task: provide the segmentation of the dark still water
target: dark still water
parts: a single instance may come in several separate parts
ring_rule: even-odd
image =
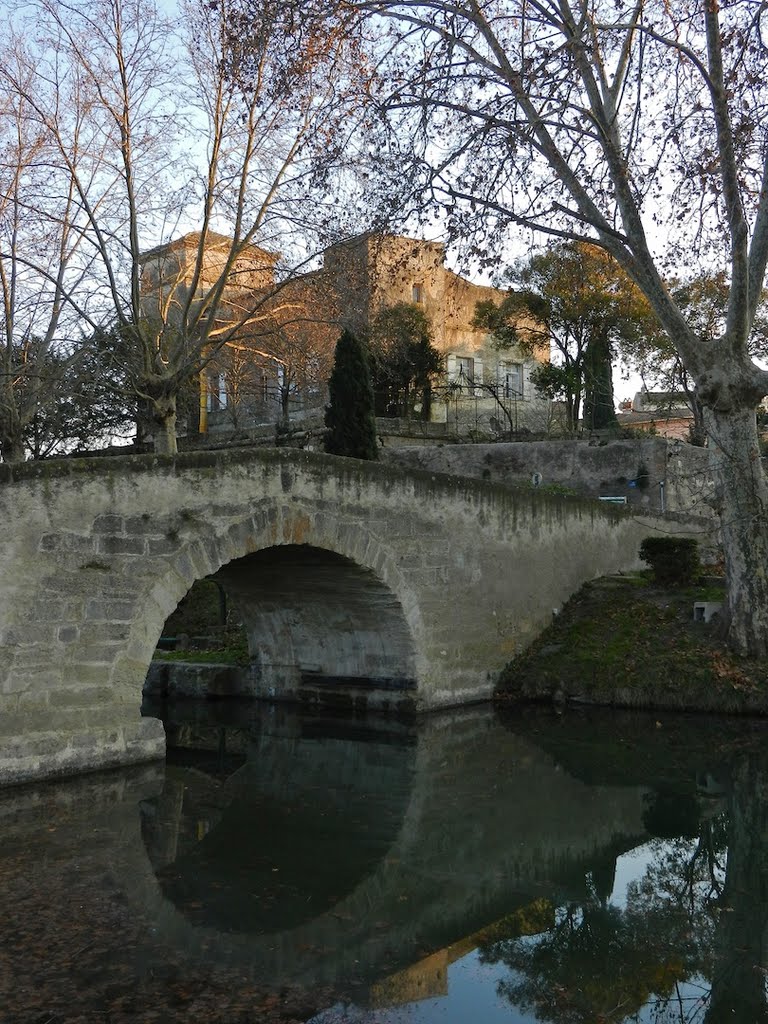
[[[768,734],[762,722],[638,714],[522,711],[502,716],[487,707],[428,718],[417,725],[382,719],[332,719],[258,705],[189,704],[168,708],[169,764],[0,792],[0,1023],[5,1024],[177,1022],[357,1024],[513,1024],[517,1022],[753,1022],[767,1020],[768,846]]]

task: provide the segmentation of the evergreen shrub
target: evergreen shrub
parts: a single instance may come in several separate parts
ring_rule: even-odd
[[[356,336],[345,330],[337,342],[333,369],[329,382],[329,404],[326,409],[325,422],[327,429],[325,440],[325,449],[327,453],[363,459],[375,460],[378,456],[377,438],[374,411],[374,399],[366,350]]]
[[[693,582],[700,569],[698,542],[692,538],[649,536],[640,543],[639,558],[650,566],[653,572],[655,582],[661,585],[684,585]]]

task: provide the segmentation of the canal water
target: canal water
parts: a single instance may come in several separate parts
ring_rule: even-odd
[[[169,740],[168,763],[0,792],[0,1023],[14,1024],[123,1024],[215,1021],[228,1024],[518,1024],[522,1022],[753,1022],[766,1020],[768,893],[768,744],[765,724],[748,720],[627,713],[473,708],[416,722],[310,714],[260,704],[188,703],[146,711],[164,716]]]

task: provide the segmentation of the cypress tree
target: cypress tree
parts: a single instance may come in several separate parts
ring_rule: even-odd
[[[333,369],[329,382],[329,392],[330,400],[325,413],[326,436],[325,449],[328,453],[372,460],[378,457],[377,439],[374,412],[374,400],[367,354],[357,337],[344,329],[336,345]]]
[[[611,346],[607,331],[598,330],[589,339],[584,356],[584,389],[583,424],[587,430],[618,429],[618,421],[615,413],[612,374]]]

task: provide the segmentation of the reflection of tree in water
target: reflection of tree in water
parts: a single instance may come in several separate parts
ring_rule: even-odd
[[[487,943],[480,951],[485,962],[505,963],[515,974],[500,983],[500,990],[513,1004],[543,1020],[564,1024],[632,1019],[650,1002],[653,1021],[752,1024],[768,1021],[766,974],[768,931],[768,772],[765,755],[742,755],[733,771],[727,812],[700,822],[695,838],[656,839],[651,843],[652,858],[641,878],[629,885],[625,908],[594,897],[559,909],[553,926],[536,936],[520,937],[520,931]]]
[[[716,908],[723,884],[722,866],[726,835],[726,819],[724,815],[701,823],[696,839],[653,840],[652,859],[642,877],[629,886],[625,907],[610,904],[593,893],[592,898],[563,907],[557,913],[554,926],[539,936],[522,938],[510,936],[488,944],[480,951],[484,961],[506,963],[515,974],[499,983],[500,992],[513,1004],[543,1020],[564,1024],[632,1019],[646,1003],[654,1003],[654,1020],[701,1020],[703,1002],[694,989],[682,990],[679,983],[712,975],[717,914]]]
[[[514,1004],[544,1020],[568,1024],[603,1018],[621,1020],[631,1017],[654,995],[666,1000],[674,994],[675,983],[695,970],[697,949],[683,914],[666,915],[663,935],[656,915],[595,904],[567,907],[560,912],[555,927],[543,936],[532,939],[498,943],[484,953],[485,959],[504,961],[520,975],[500,983],[500,991]]]
[[[765,754],[743,756],[733,774],[732,792],[729,802],[730,818],[726,875],[714,943],[714,959],[710,1002],[705,1019],[706,1024],[720,1024],[725,1021],[752,1024],[768,1021],[768,1007],[766,997],[766,949],[768,926],[768,768]]]

